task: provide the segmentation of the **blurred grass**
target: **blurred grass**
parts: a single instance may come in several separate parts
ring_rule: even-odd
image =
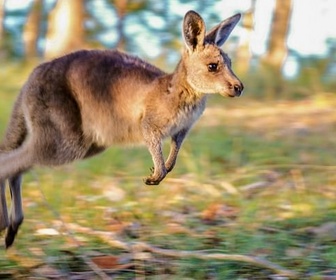
[[[301,273],[307,278],[331,273],[336,274],[336,233],[319,235],[318,230],[326,223],[335,221],[336,207],[335,199],[336,169],[334,151],[336,114],[334,110],[336,98],[333,94],[306,90],[311,94],[299,99],[264,100],[257,95],[249,96],[249,84],[256,89],[258,85],[249,80],[246,86],[246,95],[238,99],[210,98],[208,107],[200,122],[193,129],[183,146],[175,169],[158,187],[151,187],[143,184],[142,179],[150,174],[151,158],[144,147],[125,148],[113,147],[101,155],[92,159],[57,168],[37,168],[27,174],[24,179],[23,196],[25,219],[15,243],[15,253],[7,252],[0,255],[1,275],[27,277],[34,273],[34,265],[27,265],[27,259],[53,266],[66,273],[88,269],[67,255],[70,251],[75,256],[85,255],[92,251],[117,255],[120,251],[110,247],[98,238],[75,232],[71,234],[61,223],[76,223],[96,230],[113,231],[124,241],[143,241],[165,248],[185,250],[197,250],[204,249],[214,252],[263,256],[270,260]],[[152,279],[164,273],[173,275],[174,279],[269,279],[271,272],[245,264],[234,262],[202,261],[191,259],[174,260],[165,258],[165,263],[159,263],[150,268],[146,266],[148,279]],[[17,64],[9,64],[0,69],[0,135],[3,135],[14,101],[32,66]],[[55,229],[60,234],[51,236],[36,234],[41,229]],[[116,273],[116,279],[134,279],[134,272]],[[266,182],[265,187],[248,190],[251,184]],[[221,210],[212,214],[213,206],[219,205]],[[259,84],[261,93],[268,88]],[[169,148],[168,141],[165,150],[166,155]],[[79,242],[80,246],[74,242],[73,237]]]

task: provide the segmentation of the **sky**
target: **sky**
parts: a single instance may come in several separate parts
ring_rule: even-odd
[[[325,57],[328,53],[328,46],[325,41],[329,38],[334,38],[336,41],[336,0],[292,0],[292,10],[287,40],[287,45],[290,50],[301,56],[321,56]],[[246,30],[240,29],[232,31],[244,41],[244,37],[249,40],[250,50],[254,55],[261,56],[266,52],[268,38],[274,9],[276,0],[256,0],[254,31],[247,37]],[[219,10],[225,8],[224,18],[230,16],[237,10],[243,12],[249,10],[251,2],[250,0],[224,0],[218,1],[217,8]],[[297,57],[288,56],[284,64],[283,73],[288,78],[295,78],[300,66]]]
[[[325,55],[327,50],[326,39],[330,37],[336,38],[336,0],[292,0],[293,4],[292,9],[291,22],[289,31],[287,44],[289,48],[294,50],[303,55]],[[266,44],[269,32],[272,16],[272,12],[275,6],[275,0],[257,0],[256,4],[255,25],[251,40],[251,48],[254,53],[259,55],[264,53],[266,49]],[[248,0],[235,0],[233,5],[234,7],[242,10],[246,9],[246,3],[251,2]]]
[[[294,5],[294,12],[292,16],[292,24],[288,39],[288,44],[290,48],[297,49],[303,54],[308,54],[312,53],[321,55],[327,51],[325,42],[326,38],[331,37],[336,38],[336,0],[309,0],[310,5],[307,5],[307,0],[295,0]],[[304,12],[299,12],[304,8]]]

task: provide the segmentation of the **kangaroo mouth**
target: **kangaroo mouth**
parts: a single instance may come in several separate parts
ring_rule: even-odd
[[[240,97],[242,95],[242,91],[238,90],[240,91],[236,91],[227,93],[227,96],[231,98],[236,97]]]
[[[224,97],[231,97],[229,98],[240,97],[242,95],[243,91],[243,89],[241,88],[234,88],[230,89],[227,89],[221,92],[219,90],[218,94],[222,95]]]
[[[231,92],[227,93],[221,94],[222,96],[232,98],[241,96],[241,93],[236,93]]]
[[[242,91],[238,92],[237,92],[231,97],[240,97],[242,95]]]

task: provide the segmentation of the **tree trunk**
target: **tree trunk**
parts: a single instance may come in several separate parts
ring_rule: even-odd
[[[276,72],[281,73],[281,69],[285,58],[287,54],[287,47],[286,43],[288,30],[290,19],[292,0],[276,0],[276,5],[273,17],[268,45],[268,49],[266,54],[264,58],[264,63],[272,67]]]
[[[0,0],[0,58],[1,60],[4,56],[5,58],[5,35],[4,28],[5,10],[5,0]]]
[[[115,7],[118,17],[117,29],[118,37],[117,45],[116,46],[118,49],[125,50],[126,46],[126,40],[124,32],[124,19],[126,15],[127,11],[127,8],[128,0],[115,0],[114,3]]]
[[[272,100],[277,97],[283,97],[286,91],[285,88],[285,83],[283,82],[282,71],[282,66],[287,54],[287,36],[290,19],[291,9],[291,4],[292,0],[276,0],[276,4],[275,9],[273,15],[273,19],[270,32],[268,44],[268,48],[266,54],[262,59],[262,66],[261,70],[266,82],[266,86],[264,90],[267,99]]]
[[[241,75],[245,74],[249,71],[252,55],[250,48],[250,44],[253,32],[254,24],[254,18],[255,12],[256,0],[252,0],[251,3],[251,8],[243,14],[242,25],[243,23],[244,30],[244,34],[242,37],[241,41],[242,41],[237,51],[237,58],[235,64],[235,68],[237,72]]]
[[[24,46],[25,52],[25,58],[31,58],[38,57],[38,51],[37,46],[39,37],[41,20],[42,18],[42,0],[34,0],[32,4],[31,10],[28,16],[26,24],[24,28],[23,35]]]
[[[57,57],[75,50],[82,48],[84,44],[84,30],[85,8],[85,1],[79,0],[58,0],[55,7],[49,16],[45,52],[45,57],[50,58]]]
[[[148,1],[148,0],[110,0],[109,2],[111,3],[117,14],[117,23],[116,30],[118,37],[115,47],[119,49],[125,50],[127,51],[128,42],[127,41],[127,36],[126,36],[124,27],[126,16],[129,14],[133,14],[144,9],[145,8]]]
[[[0,0],[0,40],[2,41],[4,34],[4,20],[5,4],[5,0]]]

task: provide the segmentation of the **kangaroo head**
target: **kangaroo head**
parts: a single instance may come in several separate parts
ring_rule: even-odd
[[[231,69],[231,62],[227,54],[220,48],[224,43],[240,19],[240,14],[235,15],[225,20],[206,33],[205,24],[200,15],[193,11],[188,11],[184,18],[183,27],[183,34],[186,47],[183,54],[183,59],[186,70],[186,78],[189,85],[197,92],[207,94],[213,94],[218,93],[224,96],[240,96],[243,90],[243,84],[235,75]]]

